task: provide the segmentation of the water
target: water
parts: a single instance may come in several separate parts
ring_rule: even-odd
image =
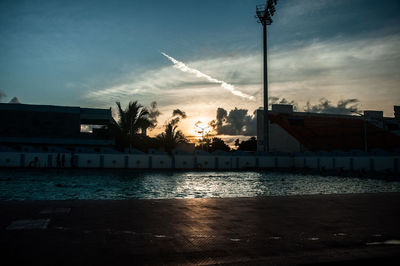
[[[40,171],[18,170],[0,170],[0,200],[56,200],[79,199],[127,199],[131,198],[150,199],[181,198],[239,197],[256,197],[278,195],[333,194],[340,193],[400,192],[400,181],[392,181],[360,178],[311,175],[288,173],[253,171],[200,172],[194,171],[171,171],[165,172],[159,171],[81,170],[68,170],[58,171],[52,170]]]

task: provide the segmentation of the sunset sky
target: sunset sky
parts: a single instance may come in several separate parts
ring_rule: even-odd
[[[217,107],[221,107],[228,111],[235,108],[247,109],[249,114],[262,105],[262,28],[254,18],[256,4],[263,4],[264,0],[193,0],[91,1],[27,1],[0,1],[0,89],[5,95],[1,101],[8,102],[14,95],[23,103],[106,108],[115,107],[115,101],[121,101],[123,105],[132,100],[137,100],[145,106],[156,100],[162,115],[158,118],[159,125],[152,134],[159,132],[165,120],[178,108],[186,112],[187,116],[180,125],[186,134],[193,134],[194,124],[199,120],[206,122],[215,119]],[[393,105],[400,105],[400,0],[279,0],[273,24],[268,28],[270,95],[295,101],[301,111],[307,100],[316,105],[323,96],[335,103],[340,99],[358,98],[360,110],[373,109],[384,111],[385,116],[393,116]]]

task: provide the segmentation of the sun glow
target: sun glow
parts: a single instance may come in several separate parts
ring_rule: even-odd
[[[198,120],[194,125],[192,132],[196,139],[201,139],[205,137],[209,134],[211,130],[210,126],[206,123],[200,120]]]

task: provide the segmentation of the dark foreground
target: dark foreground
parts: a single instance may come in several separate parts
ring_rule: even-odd
[[[203,199],[142,200],[106,201],[48,201],[0,202],[0,264],[5,265],[37,264],[44,265],[120,265],[201,264],[260,265],[343,264],[352,265],[356,262],[380,265],[397,264],[400,258],[400,193],[323,195],[253,198]]]

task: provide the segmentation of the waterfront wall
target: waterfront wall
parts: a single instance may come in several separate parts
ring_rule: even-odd
[[[123,168],[134,169],[219,169],[224,170],[247,169],[306,169],[348,171],[400,173],[400,154],[386,155],[330,155],[330,156],[285,155],[231,154],[227,153],[223,155],[219,154],[175,154],[171,156],[163,153],[158,154],[100,153],[73,153],[31,152],[0,152],[0,167],[5,168],[54,168],[59,167],[72,168],[114,168],[119,169]],[[63,167],[57,160],[58,155],[65,158]]]

